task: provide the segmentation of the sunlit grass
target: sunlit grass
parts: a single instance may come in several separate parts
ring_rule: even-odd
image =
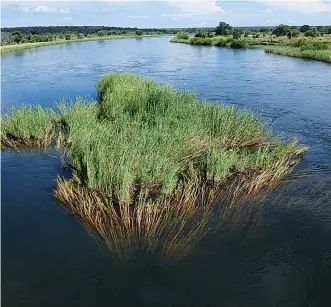
[[[262,190],[279,184],[298,162],[306,148],[295,142],[286,142],[273,135],[265,122],[248,110],[239,110],[233,106],[226,106],[218,102],[198,101],[193,93],[177,91],[167,85],[160,85],[151,80],[131,74],[113,74],[102,78],[98,83],[99,103],[79,99],[75,102],[62,102],[53,109],[43,110],[40,106],[15,109],[2,118],[2,145],[14,148],[22,144],[16,140],[43,140],[50,132],[52,142],[56,144],[72,170],[72,177],[70,181],[57,180],[56,196],[81,218],[83,223],[97,231],[107,244],[124,250],[125,255],[132,246],[146,250],[159,250],[165,254],[178,254],[179,250],[185,251],[209,230],[209,220],[214,214],[215,203],[227,193],[227,187],[231,181],[239,182],[232,191],[234,195],[254,195]],[[26,142],[30,147],[36,144]],[[228,200],[231,206],[231,196]]]

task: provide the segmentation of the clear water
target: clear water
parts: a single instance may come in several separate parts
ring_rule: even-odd
[[[281,133],[286,137],[295,137],[311,147],[305,158],[285,185],[273,192],[266,201],[254,231],[249,231],[251,222],[229,231],[224,229],[211,233],[186,257],[176,260],[138,257],[130,261],[117,261],[104,249],[100,248],[72,214],[64,209],[52,196],[55,176],[62,173],[57,153],[37,153],[26,155],[5,151],[2,157],[2,306],[66,306],[70,307],[95,306],[329,306],[331,301],[331,180],[320,180],[331,175],[331,64],[266,54],[261,50],[233,50],[221,48],[193,46],[169,43],[169,37],[157,38],[114,40],[45,47],[2,56],[2,110],[6,111],[13,106],[29,103],[51,106],[64,97],[73,99],[77,96],[96,97],[96,84],[100,76],[113,72],[133,72],[170,84],[177,88],[195,90],[199,98],[222,102],[252,109],[270,122],[274,131]]]

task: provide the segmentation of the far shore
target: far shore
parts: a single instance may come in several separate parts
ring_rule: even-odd
[[[0,46],[1,54],[1,55],[6,54],[12,52],[41,47],[54,45],[67,44],[78,42],[96,41],[105,40],[121,39],[130,38],[134,38],[157,37],[168,36],[172,36],[174,35],[164,34],[147,34],[143,35],[114,35],[98,37],[93,37],[77,39],[67,40],[63,39],[46,42],[27,43],[17,44],[6,45]]]

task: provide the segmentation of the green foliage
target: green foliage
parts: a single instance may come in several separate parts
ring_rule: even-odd
[[[197,33],[195,35],[196,38],[205,38],[207,35],[206,31],[203,29],[199,29]]]
[[[215,35],[211,32],[207,32],[207,37],[209,38],[213,38],[214,36]]]
[[[35,136],[42,137],[46,129],[60,129],[64,146],[68,145],[65,151],[73,172],[75,182],[98,191],[120,202],[130,203],[137,189],[149,188],[156,189],[163,195],[170,195],[181,190],[184,184],[197,184],[202,181],[221,182],[233,174],[267,168],[271,163],[288,159],[297,150],[296,146],[283,144],[275,139],[272,148],[264,145],[272,136],[263,122],[249,111],[239,111],[233,106],[225,106],[219,103],[210,104],[205,101],[198,103],[194,95],[186,91],[179,92],[166,85],[159,85],[152,81],[139,76],[127,74],[114,74],[101,78],[98,87],[98,92],[101,100],[99,104],[78,100],[74,103],[61,103],[55,111],[44,110],[40,107],[23,109],[11,113],[2,120],[2,135],[8,136],[8,130],[14,136],[24,132],[25,137]]]
[[[213,41],[211,38],[194,37],[189,40],[189,41],[190,44],[195,45],[212,45]]]
[[[310,30],[311,27],[308,25],[304,25],[300,27],[300,31],[304,33],[309,30]]]
[[[23,38],[24,38],[24,34],[20,31],[14,31],[12,34],[13,37],[15,42],[18,43],[22,42]]]
[[[224,22],[219,22],[219,24],[216,28],[216,35],[230,35],[231,33],[232,27],[228,24]]]
[[[235,39],[230,43],[230,47],[236,49],[246,48],[248,47],[248,43],[247,40],[243,39]]]
[[[291,31],[291,27],[288,25],[280,24],[282,25],[280,25],[274,29],[272,33],[277,36],[284,36],[289,35],[287,34]]]
[[[300,31],[298,29],[294,29],[290,31],[287,36],[289,37],[287,38],[296,38],[300,36]]]
[[[39,139],[43,138],[45,134],[51,131],[55,131],[54,122],[57,117],[56,113],[51,109],[43,109],[40,105],[36,106],[32,106],[28,105],[17,108],[13,108],[9,113],[1,117],[1,138],[4,139],[8,138],[10,136],[15,136],[20,138],[24,138],[28,139],[32,138]]]
[[[218,38],[214,43],[215,46],[221,46],[219,47],[223,46],[226,46],[228,42],[228,40],[224,38]]]
[[[136,32],[136,35],[141,36],[143,35],[143,31],[141,30],[136,30],[135,34]]]
[[[237,28],[236,27],[233,31],[233,39],[237,40],[238,39],[239,39],[244,32],[243,29]]]
[[[305,34],[306,37],[316,37],[320,36],[320,32],[318,31],[316,27],[312,28],[311,29],[306,31]]]
[[[70,40],[71,38],[71,34],[69,33],[65,33],[65,40]]]
[[[244,33],[244,37],[248,37],[250,33],[249,31],[245,31]]]
[[[177,33],[176,38],[179,39],[189,39],[189,35],[186,33],[185,33],[179,32],[181,33]]]

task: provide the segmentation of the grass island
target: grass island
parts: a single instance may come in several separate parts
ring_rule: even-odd
[[[194,94],[187,91],[178,91],[167,85],[161,85],[137,75],[115,73],[101,78],[98,84],[99,102],[85,101],[79,97],[74,103],[63,101],[53,108],[43,108],[39,106],[23,106],[1,116],[1,147],[20,151],[27,148],[46,150],[54,145],[61,154],[62,160],[72,171],[72,179],[56,178],[55,197],[80,218],[83,224],[96,231],[109,247],[124,256],[134,247],[150,251],[158,250],[167,255],[178,255],[187,251],[199,238],[208,232],[208,224],[220,199],[227,193],[228,206],[234,206],[237,199],[243,195],[253,195],[262,190],[279,184],[300,160],[301,155],[307,148],[295,141],[287,142],[272,134],[265,122],[248,110],[239,110],[234,106],[198,101]],[[162,238],[162,245],[158,243],[157,238]]]

